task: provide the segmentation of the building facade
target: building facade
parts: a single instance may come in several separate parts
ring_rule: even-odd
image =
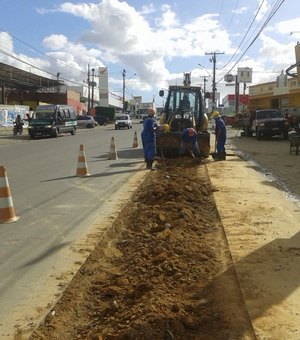
[[[249,99],[248,110],[252,112],[258,109],[267,109],[274,108],[279,109],[283,112],[286,112],[291,115],[295,115],[300,116],[300,85],[298,82],[297,78],[288,78],[283,72],[277,77],[276,81],[254,85],[249,87]]]
[[[235,94],[229,94],[223,98],[222,101],[222,110],[224,115],[232,116],[235,115],[236,107],[236,98]],[[238,112],[244,112],[247,108],[248,103],[249,99],[249,96],[245,94],[241,95],[239,95],[238,100]]]

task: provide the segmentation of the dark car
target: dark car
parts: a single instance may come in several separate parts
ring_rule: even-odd
[[[107,117],[103,116],[95,116],[93,117],[96,122],[101,126],[105,126],[109,123],[109,119]]]
[[[73,106],[65,105],[47,104],[49,105],[38,105],[29,122],[28,128],[28,132],[31,138],[41,137],[46,136],[58,137],[61,133],[71,133],[71,135],[75,135],[77,126],[76,114]]]

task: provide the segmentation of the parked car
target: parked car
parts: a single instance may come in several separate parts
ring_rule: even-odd
[[[81,116],[77,116],[77,124],[78,128],[94,128],[97,124],[92,116],[87,115],[83,115]]]
[[[119,116],[116,116],[115,119],[115,129],[127,128],[128,129],[132,128],[132,121],[129,115],[127,114],[123,114]]]
[[[103,116],[95,116],[93,117],[96,122],[101,126],[105,126],[109,123],[109,119],[107,117]]]

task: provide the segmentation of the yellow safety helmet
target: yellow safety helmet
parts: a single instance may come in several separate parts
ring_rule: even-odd
[[[169,132],[170,130],[170,126],[167,124],[163,124],[163,128],[164,132]]]
[[[220,113],[218,111],[214,111],[214,113],[213,111],[211,117],[215,119],[216,118],[220,116]]]

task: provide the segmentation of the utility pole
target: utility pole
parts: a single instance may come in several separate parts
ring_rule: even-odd
[[[203,78],[204,88],[203,86],[204,95],[206,92],[206,83],[208,82],[207,77],[208,76],[199,76]]]
[[[123,113],[125,113],[125,83],[126,71],[124,68],[122,72],[123,82]]]
[[[90,67],[88,63],[88,77],[87,81],[88,87],[88,112],[89,114],[90,106]]]
[[[205,55],[212,55],[212,59],[211,57],[210,60],[213,64],[213,72],[212,89],[212,103],[212,111],[214,111],[216,103],[215,102],[216,82],[215,77],[216,79],[216,55],[223,54],[225,53],[223,52],[209,52],[211,53],[206,52]]]
[[[92,99],[91,104],[92,102],[91,106],[93,109],[94,105],[94,88],[95,84],[94,79],[94,73],[95,69],[93,67],[92,69],[92,85],[91,83],[92,89]]]

